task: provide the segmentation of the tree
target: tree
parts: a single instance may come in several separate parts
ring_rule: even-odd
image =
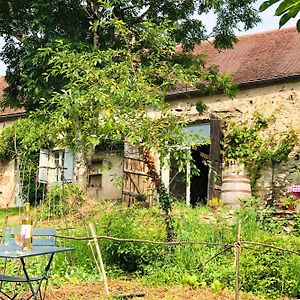
[[[202,56],[194,56],[187,53],[196,44],[208,37],[202,22],[192,16],[195,12],[202,13],[213,9],[218,15],[217,24],[213,31],[215,45],[219,47],[230,47],[236,38],[233,31],[241,20],[247,29],[259,21],[250,1],[219,1],[165,0],[160,2],[137,0],[130,1],[118,0],[57,1],[61,9],[66,6],[66,17],[72,17],[73,13],[75,19],[66,24],[61,20],[64,16],[52,14],[52,2],[45,4],[43,0],[26,2],[14,0],[4,6],[5,12],[0,14],[1,34],[6,36],[6,44],[3,55],[8,65],[8,88],[3,105],[25,106],[31,112],[28,118],[20,121],[12,128],[3,132],[0,139],[10,142],[0,144],[0,157],[15,152],[12,148],[16,144],[23,161],[27,160],[42,147],[58,146],[71,148],[80,153],[88,165],[88,155],[95,145],[117,143],[125,139],[143,149],[144,153],[150,153],[151,148],[155,148],[163,162],[170,150],[179,152],[186,143],[186,137],[182,130],[185,120],[179,119],[170,113],[164,101],[166,93],[178,83],[194,87],[199,85],[204,92],[224,91],[230,94],[232,85],[231,78],[227,75],[219,75],[216,67],[206,68]],[[163,206],[169,240],[173,237],[170,213],[170,198],[161,185],[157,185],[164,198]],[[190,153],[176,156],[180,158],[182,170],[184,163],[191,160]],[[183,45],[183,52],[175,52],[175,46],[179,43]],[[53,18],[45,18],[44,8]],[[156,111],[157,115],[153,117],[148,111]],[[83,25],[80,31],[76,21]],[[12,142],[17,134],[16,142]]]
[[[279,21],[279,29],[291,19],[296,17],[300,10],[300,1],[298,0],[269,0],[262,3],[259,9],[261,12],[264,11],[270,7],[277,3],[279,3],[279,4],[275,12],[275,16],[281,16],[280,20]],[[297,31],[300,32],[300,19],[298,19],[296,27],[297,27]]]
[[[121,49],[124,45],[124,40],[121,39],[116,25],[112,20],[118,20],[125,23],[130,34],[129,39],[142,41],[144,34],[144,22],[149,21],[160,27],[167,19],[175,26],[172,35],[177,44],[182,44],[185,50],[191,50],[194,45],[210,37],[214,37],[214,42],[217,47],[231,47],[236,38],[233,30],[243,25],[246,30],[252,27],[260,20],[252,6],[254,0],[242,1],[235,0],[223,1],[169,0],[160,1],[152,0],[148,1],[142,0],[127,1],[123,0],[56,0],[52,1],[34,0],[23,1],[15,0],[0,0],[0,35],[5,37],[6,44],[2,53],[2,57],[7,65],[7,74],[6,79],[9,84],[5,96],[4,106],[24,107],[28,110],[33,110],[39,107],[40,98],[48,99],[53,91],[59,91],[66,83],[62,77],[51,77],[46,83],[42,75],[47,69],[47,56],[42,60],[37,54],[38,49],[51,45],[55,47],[54,39],[58,38],[69,41],[75,50],[79,43],[91,46],[100,49]],[[212,10],[217,16],[217,22],[212,32],[207,32],[201,20],[194,15],[202,15]],[[147,44],[149,39],[137,45],[142,48],[157,47],[153,43]],[[131,49],[135,51],[140,49]]]

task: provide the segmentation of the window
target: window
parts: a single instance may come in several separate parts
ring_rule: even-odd
[[[64,165],[65,167],[64,161],[65,163],[65,151],[60,150],[56,150],[52,152],[54,158],[55,182],[63,182],[64,180],[65,174]]]
[[[40,149],[39,166],[39,176],[38,180],[42,183],[60,183],[64,182],[68,183],[73,182],[74,162],[74,157],[72,151],[66,147],[66,149],[54,150],[50,151],[46,149]]]
[[[93,159],[91,163],[91,165],[89,173],[89,187],[98,187],[96,188],[102,187],[102,176],[101,172],[103,165],[103,160],[101,159]]]

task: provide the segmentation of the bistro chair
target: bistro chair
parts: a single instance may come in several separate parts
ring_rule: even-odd
[[[5,282],[16,283],[14,284],[23,283],[27,283],[30,289],[31,295],[25,300],[32,299],[38,299],[37,297],[42,300],[45,299],[47,286],[50,273],[50,269],[51,263],[53,259],[53,254],[49,254],[49,259],[45,266],[43,275],[35,277],[29,276],[25,263],[25,258],[20,257],[23,272],[25,276],[14,276],[6,274],[6,260],[5,263],[4,270],[3,274],[0,274],[0,299],[6,300],[7,299],[11,300],[16,298],[19,293],[15,291],[13,295],[10,295],[3,291],[2,290],[2,284]],[[35,247],[46,247],[55,245],[55,241],[56,229],[50,228],[33,228],[33,236],[32,245]],[[11,236],[9,240],[9,244],[16,246],[15,239]],[[41,291],[42,283],[45,282],[44,292]],[[8,231],[12,233],[14,228],[9,228]],[[4,295],[7,298],[3,298]]]

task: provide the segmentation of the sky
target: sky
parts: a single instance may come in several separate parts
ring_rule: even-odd
[[[269,30],[278,29],[279,18],[274,16],[275,8],[276,10],[276,5],[273,7],[271,7],[264,12],[259,14],[262,19],[262,22],[260,23],[254,28],[245,32],[237,32],[237,35],[241,35],[265,31]],[[203,20],[204,24],[207,26],[208,30],[214,26],[215,19],[213,15],[207,15]],[[5,75],[6,68],[4,63],[0,60],[0,75]],[[296,19],[292,19],[283,27],[288,27],[295,26],[296,22]],[[260,4],[264,1],[263,0],[259,0],[255,5],[256,8],[259,8]],[[4,44],[4,42],[2,38],[0,38],[0,48],[2,48]]]

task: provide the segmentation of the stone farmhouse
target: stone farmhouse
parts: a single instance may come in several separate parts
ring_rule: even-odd
[[[207,65],[219,65],[221,72],[226,72],[232,75],[239,88],[239,92],[234,97],[230,97],[218,94],[213,96],[203,95],[197,90],[182,89],[168,95],[166,99],[175,115],[188,117],[189,123],[187,132],[199,132],[204,140],[210,140],[210,145],[200,146],[192,151],[192,155],[200,172],[199,176],[189,177],[185,182],[172,161],[168,167],[161,167],[162,178],[170,193],[190,204],[206,203],[207,199],[220,196],[221,180],[215,181],[204,160],[209,158],[214,169],[221,175],[224,168],[220,151],[220,141],[221,137],[219,120],[226,117],[244,121],[251,120],[255,112],[260,112],[267,117],[274,113],[276,117],[273,130],[281,131],[293,128],[300,138],[300,37],[295,28],[289,28],[242,36],[232,49],[219,51],[213,48],[209,42],[205,42],[195,48],[195,54],[207,53]],[[139,156],[133,153],[132,149],[125,143],[125,155],[121,154],[117,149],[109,152],[99,151],[96,146],[89,170],[87,188],[89,195],[97,199],[122,199],[127,203],[140,196],[145,196],[151,204],[154,198],[153,191],[149,188],[150,184],[145,165]],[[83,175],[85,171],[78,161],[68,149],[41,150],[39,181],[44,184],[61,183],[63,174],[66,182],[75,182],[84,183]],[[272,192],[279,196],[286,194],[288,185],[292,184],[294,170],[300,169],[299,154],[300,150],[299,143],[291,154],[289,161],[281,164],[276,168],[273,178],[276,184],[272,186],[270,170],[266,170],[258,184],[258,194],[267,200]],[[18,205],[18,191],[14,161],[10,162],[2,162],[0,166],[0,206],[11,206]],[[16,119],[25,115],[25,111],[6,109],[0,112],[0,127],[4,128]],[[208,111],[200,116],[195,106],[199,100],[208,107]],[[0,98],[5,85],[4,78],[0,78]],[[54,167],[58,165],[64,166],[63,170]]]
[[[195,106],[199,100],[208,106],[208,111],[221,119],[227,117],[246,122],[251,120],[255,112],[259,112],[267,117],[273,114],[276,118],[273,125],[273,130],[282,131],[290,129],[294,129],[300,139],[300,123],[299,119],[300,99],[300,36],[294,28],[270,31],[266,32],[241,36],[232,49],[219,51],[213,48],[209,42],[205,42],[195,48],[194,53],[207,53],[207,65],[219,65],[220,71],[230,73],[240,90],[235,97],[230,98],[223,95],[203,96],[197,91],[181,91],[168,96],[167,100],[175,113],[180,107],[178,114],[185,114],[192,124],[208,121],[210,116],[199,116]],[[276,169],[273,175],[273,186],[271,180],[271,169],[265,172],[258,183],[258,194],[266,200],[272,195],[278,197],[286,195],[287,187],[292,183],[295,169],[300,169],[299,160],[299,142],[287,163],[281,163]],[[213,127],[214,123],[210,122],[211,135],[212,143],[210,149],[205,149],[213,161],[221,162],[221,158],[216,152],[218,145]],[[215,186],[209,179],[201,178],[201,182],[209,183],[206,193],[202,194],[203,198],[219,194],[219,185]],[[199,193],[199,183],[194,183],[192,178],[191,185],[191,203],[197,202],[196,198]],[[197,150],[194,157],[199,163],[199,169],[205,168],[201,163],[201,159]],[[216,163],[212,165],[221,173],[222,167]]]

